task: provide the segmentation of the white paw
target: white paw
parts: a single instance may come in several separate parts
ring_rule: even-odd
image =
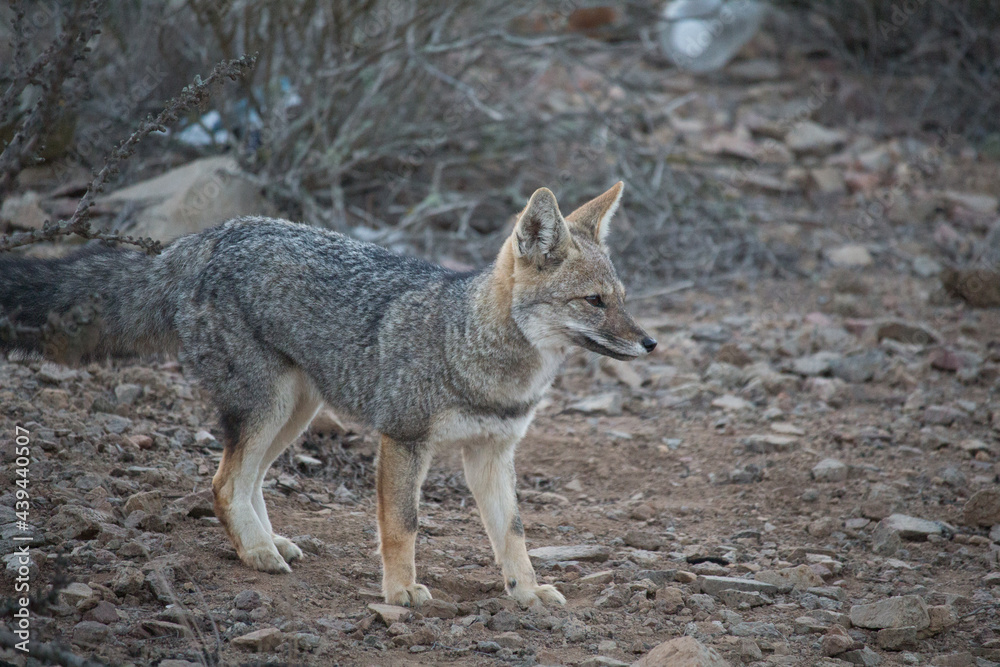
[[[412,584],[408,586],[396,588],[384,591],[384,597],[387,604],[410,607],[416,607],[433,598],[426,586],[418,584]]]
[[[291,569],[278,551],[273,543],[268,543],[243,552],[240,556],[242,562],[253,569],[265,572],[274,573],[290,573]]]
[[[303,554],[302,550],[289,539],[279,535],[272,535],[272,541],[279,553],[286,562],[302,558]]]
[[[516,587],[510,594],[522,607],[526,608],[536,604],[551,605],[562,605],[566,603],[565,597],[552,585],[541,585],[530,587]]]

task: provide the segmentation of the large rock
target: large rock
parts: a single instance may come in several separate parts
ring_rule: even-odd
[[[159,176],[117,191],[102,199],[103,203],[135,206],[139,209],[132,217],[134,224],[123,231],[134,236],[149,237],[166,243],[184,234],[198,232],[235,217],[247,215],[271,215],[274,211],[261,194],[260,187],[248,180],[231,156],[216,156],[196,160]]]
[[[572,545],[570,546],[560,546],[542,547],[530,550],[528,554],[534,566],[550,566],[558,562],[569,561],[605,562],[610,557],[611,549],[601,545]]]
[[[923,599],[915,595],[893,597],[870,604],[853,605],[850,610],[850,619],[855,626],[871,629],[914,627],[918,632],[930,626],[930,619],[928,608]]]
[[[1000,523],[1000,490],[990,488],[978,491],[967,501],[964,507],[964,520],[967,525],[989,527]]]
[[[632,664],[632,667],[729,667],[729,663],[719,654],[714,650],[704,645],[693,637],[686,636],[670,640],[657,646],[647,654]]]

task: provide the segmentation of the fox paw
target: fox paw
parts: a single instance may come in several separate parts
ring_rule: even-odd
[[[408,586],[396,588],[384,591],[384,597],[387,604],[409,607],[415,607],[419,606],[426,601],[433,598],[426,586],[418,584],[412,584]]]
[[[291,569],[273,543],[269,543],[264,545],[245,551],[240,555],[242,562],[251,568],[260,571],[278,574],[283,573],[290,573]]]
[[[552,585],[541,585],[530,587],[517,587],[509,593],[524,609],[536,604],[549,605],[562,605],[566,603],[565,597]]]
[[[279,535],[272,535],[272,541],[277,550],[286,563],[303,557],[303,553],[301,549],[289,539]]]

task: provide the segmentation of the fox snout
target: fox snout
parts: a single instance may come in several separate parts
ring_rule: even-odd
[[[653,338],[648,335],[642,339],[641,344],[643,346],[647,353],[651,353],[655,348],[658,342]]]

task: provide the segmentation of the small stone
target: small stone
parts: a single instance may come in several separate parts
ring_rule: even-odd
[[[846,142],[847,136],[844,131],[830,129],[808,120],[804,120],[794,124],[790,131],[785,135],[785,145],[792,151],[799,154],[821,155],[831,152]]]
[[[611,554],[611,549],[602,545],[573,545],[571,546],[562,546],[540,547],[527,552],[533,564],[537,567],[550,567],[558,562],[569,561],[602,562],[607,561]]]
[[[740,657],[743,662],[755,662],[763,659],[763,654],[760,647],[753,639],[747,638],[739,638],[738,649]]]
[[[877,636],[877,642],[879,647],[887,650],[899,651],[915,644],[917,639],[917,629],[911,625],[897,628],[885,628],[878,631]]]
[[[839,528],[839,522],[831,517],[822,517],[809,523],[806,529],[809,535],[821,539],[828,537]]]
[[[569,410],[591,414],[596,413],[611,415],[620,415],[622,412],[622,396],[620,392],[609,392],[589,397],[570,406]]]
[[[262,596],[258,591],[252,590],[245,590],[237,594],[234,600],[234,605],[236,609],[247,611],[253,610],[261,606],[262,602]]]
[[[941,405],[930,405],[925,408],[922,417],[924,423],[932,425],[949,426],[957,422],[963,422],[966,418],[966,413],[954,407]]]
[[[116,398],[119,405],[131,406],[142,394],[143,390],[141,386],[134,384],[120,384],[115,387],[114,392]]]
[[[941,273],[942,269],[941,264],[929,256],[925,255],[915,256],[912,262],[913,272],[918,276],[924,278],[931,278]]]
[[[145,586],[145,576],[142,571],[135,567],[130,565],[126,565],[118,571],[111,583],[111,589],[120,597],[138,594]]]
[[[662,608],[663,611],[668,614],[674,614],[685,606],[684,593],[681,589],[674,587],[666,587],[657,590],[655,598],[657,602],[657,606]]]
[[[930,619],[927,606],[919,596],[913,595],[892,597],[869,604],[853,605],[850,610],[850,619],[855,626],[872,629],[894,628],[913,626],[919,631],[929,627]]]
[[[640,659],[633,663],[632,667],[729,667],[729,663],[718,653],[713,649],[706,646],[693,637],[685,636],[661,643]]]
[[[83,620],[87,620],[109,625],[118,622],[119,618],[117,610],[110,602],[102,600],[98,602],[95,606],[84,614]]]
[[[512,612],[505,610],[501,610],[492,616],[487,623],[488,628],[496,632],[509,632],[515,630],[518,626],[518,619]]]
[[[502,648],[518,649],[525,647],[525,640],[520,635],[515,632],[505,632],[493,638]]]
[[[855,641],[850,637],[845,629],[839,625],[832,625],[827,631],[821,639],[821,649],[824,656],[830,657],[839,655],[849,650],[854,647]]]
[[[150,491],[133,494],[127,499],[124,506],[124,512],[126,516],[138,510],[144,511],[148,514],[159,514],[162,510],[162,494],[158,491]]]
[[[928,614],[930,619],[930,623],[926,630],[927,633],[933,635],[944,631],[952,627],[958,623],[958,619],[951,605],[936,605],[928,607]]]
[[[726,410],[737,411],[751,409],[754,405],[749,401],[731,394],[726,394],[715,399],[711,403],[712,407],[717,407]]]
[[[848,244],[831,249],[826,252],[827,259],[833,266],[843,268],[851,268],[866,267],[872,265],[874,261],[871,254],[865,246],[858,244]]]
[[[320,469],[323,465],[323,463],[320,459],[304,454],[297,454],[294,458],[295,465],[304,470],[311,471]]]
[[[946,525],[938,522],[921,519],[900,514],[893,514],[879,522],[872,536],[873,544],[882,543],[888,543],[892,539],[890,535],[894,533],[904,540],[919,541],[925,541],[932,535],[944,535],[951,532]]]
[[[579,585],[590,586],[598,585],[601,586],[606,585],[614,580],[614,572],[611,570],[605,570],[583,576],[575,582]]]
[[[368,609],[378,615],[385,625],[388,627],[397,622],[402,622],[410,616],[411,612],[408,608],[399,606],[377,603],[372,603],[368,605]]]
[[[565,638],[568,642],[577,643],[586,640],[588,631],[587,626],[579,620],[573,619],[562,626],[562,631]]]
[[[886,363],[886,355],[879,350],[875,349],[856,354],[852,354],[835,361],[830,365],[833,376],[850,383],[863,383],[872,380],[882,369]]]
[[[73,643],[82,646],[98,646],[104,643],[107,639],[110,632],[109,626],[95,621],[82,621],[73,627]]]
[[[231,642],[233,646],[247,650],[264,653],[274,650],[283,641],[283,634],[279,629],[271,627],[272,628],[265,628],[234,638]]]
[[[59,592],[59,595],[69,604],[73,606],[77,606],[77,604],[94,596],[94,591],[86,584],[79,582],[73,582],[68,585]]]
[[[821,461],[814,466],[811,471],[812,478],[819,482],[838,483],[846,481],[849,469],[847,465],[835,459],[828,458]]]
[[[701,611],[711,615],[715,610],[716,607],[714,599],[710,595],[700,594],[693,594],[688,597],[687,604],[690,608],[696,611]]]
[[[957,652],[955,653],[939,655],[933,658],[931,664],[935,667],[976,667],[978,663],[974,655],[968,652]]]
[[[832,364],[840,360],[840,355],[830,352],[819,352],[815,354],[798,358],[792,362],[791,369],[794,373],[806,377],[812,377],[829,374],[831,370]]]
[[[963,512],[964,521],[967,525],[989,527],[1000,523],[1000,490],[991,488],[978,491],[966,502]]]
[[[774,594],[779,590],[774,584],[759,580],[740,578],[736,577],[710,576],[706,575],[696,578],[701,592],[711,595],[717,595],[720,591],[729,589],[756,592],[767,594]]]
[[[426,617],[446,619],[454,619],[458,614],[458,606],[452,602],[436,599],[432,599],[424,602],[420,608],[420,613]]]
[[[823,586],[823,579],[807,565],[800,565],[795,567],[784,568],[776,570],[764,570],[756,573],[755,577],[758,581],[767,583],[774,586],[776,590],[784,591],[797,590],[804,591],[811,587]]]
[[[881,664],[882,658],[868,647],[857,650],[852,650],[840,655],[840,659],[856,665],[861,665],[864,667],[876,667]]]
[[[410,648],[417,646],[428,646],[433,644],[436,640],[437,636],[433,629],[425,626],[411,633],[397,636],[392,640],[392,644],[397,647]]]
[[[744,609],[767,605],[775,603],[772,599],[762,595],[758,592],[752,592],[727,589],[718,592],[717,596],[723,603],[732,608]]]
[[[626,545],[638,549],[654,551],[667,544],[667,540],[660,535],[651,532],[634,530],[629,530],[623,538]]]
[[[940,334],[927,325],[899,320],[882,320],[873,324],[873,331],[876,342],[880,342],[884,339],[894,340],[909,345],[926,346],[937,343],[941,340]]]

